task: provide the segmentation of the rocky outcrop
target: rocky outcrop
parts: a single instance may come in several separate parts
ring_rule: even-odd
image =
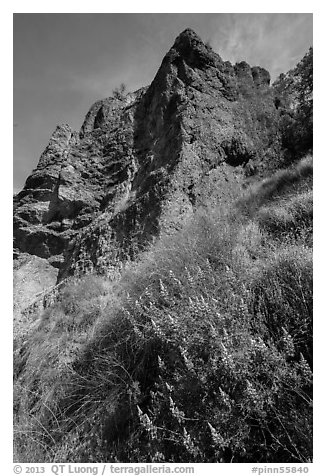
[[[70,275],[95,269],[106,273],[122,261],[133,257],[159,234],[168,233],[181,226],[197,206],[202,206],[218,197],[220,192],[219,184],[226,180],[239,181],[239,174],[233,174],[234,166],[241,170],[276,154],[279,150],[278,118],[268,72],[260,67],[251,67],[245,62],[234,65],[224,61],[191,30],[187,29],[179,36],[165,57],[151,85],[121,97],[109,98],[96,102],[89,111],[79,133],[72,132],[68,125],[59,126],[54,133],[36,168],[27,180],[24,188],[15,198],[14,234],[16,250],[44,258],[59,269],[59,280]]]
[[[26,310],[43,296],[43,293],[47,293],[49,289],[55,285],[57,278],[58,270],[51,266],[48,261],[37,256],[24,253],[19,253],[14,262],[13,279],[14,294],[13,298],[14,306],[13,312],[14,322],[14,336],[23,335],[26,328],[28,329],[33,323],[34,316],[30,313],[26,313]]]

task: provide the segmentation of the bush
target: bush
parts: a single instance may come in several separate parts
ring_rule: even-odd
[[[274,86],[276,93],[276,103],[281,112],[280,119],[280,126],[282,137],[283,147],[288,151],[288,159],[292,161],[312,151],[313,143],[313,50],[311,47],[308,52],[295,68],[286,74],[283,74],[275,81]]]
[[[69,391],[70,385],[72,363],[77,357],[81,349],[92,336],[91,327],[100,314],[103,304],[103,300],[109,286],[105,284],[103,279],[94,275],[90,275],[80,279],[70,280],[60,293],[56,302],[42,313],[37,326],[29,336],[25,336],[25,341],[16,354],[14,360],[15,383],[14,388],[14,399],[16,427],[14,445],[17,460],[29,462],[36,461],[52,461],[55,456],[55,449],[56,439],[64,433],[64,424],[61,430],[58,423],[63,414],[58,401]]]
[[[121,83],[120,86],[113,89],[112,94],[115,99],[117,99],[122,100],[126,95],[126,88],[127,90],[125,83]]]
[[[189,224],[173,236],[163,236],[135,262],[127,264],[118,283],[104,284],[103,278],[89,277],[70,282],[55,305],[45,313],[35,333],[21,351],[16,381],[17,449],[19,461],[100,462],[311,462],[312,340],[312,251],[302,245],[292,245],[280,236],[275,246],[275,237],[263,230],[269,222],[260,206],[275,208],[283,201],[288,214],[301,226],[310,212],[312,197],[308,194],[293,196],[293,190],[311,174],[310,166],[302,164],[294,170],[281,172],[248,194],[256,198],[255,213],[240,213],[240,204],[233,208],[200,209]]]
[[[308,248],[289,246],[275,252],[269,262],[261,269],[253,283],[252,294],[254,313],[265,326],[266,332],[271,335],[277,344],[283,339],[284,330],[292,339],[295,346],[296,358],[301,352],[307,361],[312,365],[312,311],[313,307],[312,290],[312,251]]]

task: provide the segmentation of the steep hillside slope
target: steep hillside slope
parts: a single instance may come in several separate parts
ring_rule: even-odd
[[[234,190],[231,205],[226,183],[224,189],[228,198],[213,207],[202,208],[185,227],[173,235],[163,237],[124,270],[120,278],[113,281],[93,274],[71,279],[60,291],[54,303],[44,311],[36,313],[33,330],[16,340],[15,365],[15,457],[17,461],[104,462],[310,462],[312,456],[312,162],[308,159],[291,170],[284,170],[241,193]]]

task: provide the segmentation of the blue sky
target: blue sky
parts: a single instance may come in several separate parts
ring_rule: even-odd
[[[273,78],[295,66],[312,44],[312,14],[281,13],[248,14],[165,13],[141,14],[36,14],[14,14],[14,177],[14,190],[19,191],[33,168],[37,165],[38,160],[57,124],[68,123],[75,129],[79,129],[91,104],[98,99],[109,96],[114,88],[122,82],[126,83],[128,90],[132,91],[151,82],[165,54],[172,45],[177,35],[187,27],[193,28],[204,41],[209,41],[212,47],[224,59],[233,62],[244,60],[253,66],[260,65],[269,70]]]

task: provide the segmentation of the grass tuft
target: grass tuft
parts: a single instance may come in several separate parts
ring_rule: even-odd
[[[312,458],[312,256],[311,246],[312,222],[312,196],[308,189],[312,166],[309,160],[290,170],[282,171],[246,193],[236,204],[197,210],[192,221],[174,236],[163,236],[135,262],[129,263],[115,282],[93,275],[70,281],[60,292],[57,301],[43,313],[35,330],[17,348],[15,363],[15,460],[22,462],[283,462],[310,462]]]

